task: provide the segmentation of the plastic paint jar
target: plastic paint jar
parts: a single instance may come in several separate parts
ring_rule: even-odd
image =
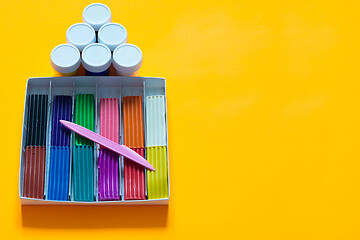
[[[142,53],[140,49],[136,46],[132,44],[122,44],[115,49],[113,53],[113,64],[115,68],[118,75],[125,76],[139,76],[139,70],[142,64]]]
[[[82,52],[82,64],[85,69],[86,75],[101,76],[109,75],[109,68],[111,65],[111,51],[106,45],[98,43],[93,43],[84,48]]]
[[[107,23],[102,26],[98,32],[98,42],[106,45],[112,52],[118,46],[127,42],[127,32],[125,28],[121,24],[115,23]]]
[[[96,37],[95,30],[89,24],[83,23],[77,23],[69,27],[66,33],[66,37],[67,43],[71,44],[78,48],[80,52],[81,51],[88,45],[96,42]]]
[[[83,22],[87,23],[93,27],[95,31],[98,31],[102,25],[107,24],[105,23],[111,22],[111,12],[109,8],[105,5],[100,3],[95,3],[88,5],[83,11]]]
[[[62,76],[73,76],[78,74],[78,70],[81,63],[80,54],[79,50],[74,46],[69,44],[63,44],[56,46],[52,51],[50,56],[51,62],[51,64],[55,71],[58,73]]]

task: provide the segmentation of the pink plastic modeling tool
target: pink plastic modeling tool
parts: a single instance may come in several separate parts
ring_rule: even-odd
[[[120,145],[96,133],[74,123],[67,121],[63,120],[59,120],[64,126],[82,136],[103,146],[129,159],[149,169],[150,170],[155,171],[155,170],[149,162],[148,162],[140,155],[126,146],[124,145]]]

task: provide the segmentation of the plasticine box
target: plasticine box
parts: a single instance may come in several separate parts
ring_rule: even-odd
[[[71,77],[30,78],[27,83],[23,124],[20,163],[19,186],[19,195],[21,204],[28,205],[134,205],[161,205],[168,204],[170,195],[167,125],[165,78],[102,76],[78,76]],[[88,158],[87,164],[91,163],[90,174],[93,170],[92,182],[84,187],[93,186],[87,192],[93,193],[93,198],[89,201],[74,199],[74,187],[76,179],[74,179],[74,163],[75,133],[69,133],[70,144],[65,148],[69,161],[54,171],[50,170],[50,160],[53,165],[54,158],[63,163],[62,157],[64,152],[53,155],[52,136],[55,131],[55,125],[52,121],[54,116],[53,101],[55,96],[71,96],[72,107],[70,119],[74,120],[74,106],[76,97],[84,94],[94,96],[94,131],[100,134],[100,101],[104,98],[116,99],[119,104],[119,143],[124,145],[124,133],[122,105],[124,97],[133,96],[141,97],[143,116],[143,132],[145,156],[152,158],[152,163],[157,171],[150,173],[144,169],[145,199],[125,199],[124,172],[124,159],[120,155],[118,164],[119,182],[118,191],[120,195],[119,200],[99,201],[99,168],[99,156],[100,148],[98,144],[93,145],[91,154]],[[68,179],[57,186],[56,191],[65,193],[66,198],[62,200],[50,200],[50,188],[54,188],[51,184],[54,173],[58,174],[60,168],[62,172],[60,177]],[[159,119],[149,110],[155,109],[152,100],[163,100],[164,104],[159,111],[164,111],[164,118],[154,124],[154,120]],[[153,135],[156,130],[165,132],[161,136]],[[163,161],[163,165],[157,165],[156,156]],[[159,178],[164,180],[162,185],[157,186]],[[162,188],[162,193],[157,195],[158,190]],[[147,119],[153,123],[146,123]],[[147,105],[148,99],[151,104]],[[155,154],[160,151],[160,155]]]

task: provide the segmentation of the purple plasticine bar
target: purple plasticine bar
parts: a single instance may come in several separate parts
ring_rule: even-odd
[[[51,142],[51,146],[68,146],[69,148],[70,142],[70,135],[71,131],[62,125],[59,121],[59,120],[63,119],[69,121],[71,121],[72,109],[72,97],[70,96],[54,96],[53,107],[52,119]]]
[[[98,187],[98,192],[99,200],[101,201],[120,200],[119,187],[119,155],[116,153],[108,149],[99,149],[99,161],[98,168],[99,172]]]

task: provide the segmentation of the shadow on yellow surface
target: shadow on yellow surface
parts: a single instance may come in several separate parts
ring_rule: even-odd
[[[166,227],[167,223],[168,209],[168,205],[154,206],[29,206],[21,206],[22,220],[23,227],[38,228],[54,228],[58,229],[63,228],[147,228],[159,228]]]

